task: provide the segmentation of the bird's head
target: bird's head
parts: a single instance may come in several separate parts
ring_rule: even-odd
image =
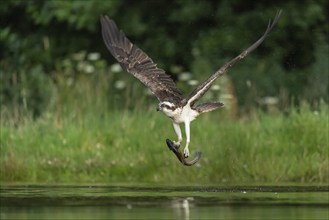
[[[178,109],[176,105],[173,103],[166,101],[162,102],[160,102],[157,108],[157,111],[161,111],[169,117],[173,117],[176,113],[177,115],[177,109]]]

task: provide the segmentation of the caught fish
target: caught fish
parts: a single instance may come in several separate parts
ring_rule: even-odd
[[[173,141],[169,140],[171,139],[166,139],[166,142],[169,149],[175,154],[178,159],[182,164],[187,166],[191,166],[198,162],[201,157],[202,153],[198,151],[195,153],[195,157],[194,159],[190,161],[186,161],[186,159],[182,153],[181,152],[179,148],[179,146],[176,146]]]

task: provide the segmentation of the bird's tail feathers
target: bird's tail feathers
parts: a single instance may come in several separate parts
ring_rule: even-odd
[[[212,111],[220,107],[224,106],[224,104],[220,102],[212,102],[208,103],[204,103],[196,106],[193,108],[199,112],[199,113],[203,113]]]

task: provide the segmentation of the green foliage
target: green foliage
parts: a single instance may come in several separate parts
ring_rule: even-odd
[[[269,96],[278,98],[281,106],[289,106],[293,102],[298,105],[299,101],[307,99],[315,107],[319,105],[320,100],[328,101],[328,17],[325,11],[328,6],[328,1],[286,1],[282,2],[254,1],[191,1],[183,0],[170,2],[166,1],[59,1],[55,0],[39,1],[10,0],[1,2],[0,7],[1,24],[0,35],[0,71],[1,85],[0,96],[1,112],[15,105],[17,109],[25,109],[34,116],[38,116],[43,112],[47,112],[47,108],[62,89],[62,84],[57,82],[62,76],[61,68],[65,66],[65,72],[74,71],[65,75],[74,84],[80,84],[74,80],[87,75],[80,69],[70,69],[66,66],[76,66],[76,62],[70,58],[82,50],[88,54],[96,52],[113,61],[105,47],[101,38],[99,20],[101,14],[110,15],[130,39],[146,52],[163,68],[178,79],[181,72],[192,72],[194,79],[203,80],[230,58],[236,55],[259,37],[265,29],[268,19],[273,17],[278,8],[282,8],[284,13],[278,25],[261,47],[229,71],[229,75],[233,82],[241,111],[251,109],[263,98]],[[100,72],[105,73],[107,64],[102,58],[102,67],[94,66],[96,75]],[[143,93],[143,89],[133,88],[134,92]],[[70,93],[74,87],[68,87],[65,92]],[[86,79],[103,77],[93,76]],[[106,80],[114,79],[110,75]],[[95,79],[95,88],[99,82]],[[135,105],[130,103],[121,105]],[[109,85],[115,82],[110,80]]]

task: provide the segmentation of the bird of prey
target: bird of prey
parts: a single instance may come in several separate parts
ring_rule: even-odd
[[[273,22],[269,21],[266,31],[257,41],[237,56],[225,64],[201,84],[188,96],[184,98],[181,92],[176,86],[172,78],[156,65],[149,56],[130,41],[121,30],[120,31],[114,21],[105,16],[100,17],[103,39],[107,48],[113,56],[120,64],[124,70],[130,73],[148,87],[152,93],[156,96],[159,101],[157,110],[162,112],[172,120],[173,126],[179,140],[174,142],[175,146],[179,147],[182,140],[182,133],[180,127],[181,122],[185,124],[186,141],[184,151],[184,156],[186,159],[189,155],[190,133],[190,123],[198,116],[203,113],[210,112],[224,105],[220,102],[211,102],[196,105],[196,103],[209,89],[218,77],[222,75],[238,61],[245,57],[259,46],[277,23],[283,11],[279,10],[274,18]]]

